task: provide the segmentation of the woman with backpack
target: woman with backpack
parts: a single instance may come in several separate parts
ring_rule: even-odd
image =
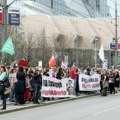
[[[5,93],[5,90],[4,81],[7,76],[7,74],[5,66],[1,66],[0,69],[0,74],[1,72],[0,77],[0,94],[3,101],[2,108],[1,110],[6,110],[6,97],[4,91]]]

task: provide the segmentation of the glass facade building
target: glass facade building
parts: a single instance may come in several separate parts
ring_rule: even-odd
[[[108,17],[110,14],[109,8],[107,4],[107,0],[83,0],[83,1],[85,5],[92,17],[98,17],[96,16],[100,17],[98,16],[104,17]]]
[[[109,7],[107,5],[107,0],[34,0],[34,2],[36,2],[48,7],[53,10],[54,14],[58,15],[73,16],[91,17],[108,17],[109,15]]]

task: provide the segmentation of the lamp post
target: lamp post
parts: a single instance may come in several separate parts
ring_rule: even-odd
[[[95,62],[95,68],[97,68],[97,42],[100,38],[97,36],[95,36],[94,41],[94,50],[95,54],[94,58]]]
[[[116,45],[115,54],[115,68],[117,68],[118,60],[118,24],[117,11],[117,0],[115,0],[115,47]]]

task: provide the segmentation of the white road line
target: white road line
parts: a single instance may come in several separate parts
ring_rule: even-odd
[[[106,112],[113,110],[120,107],[120,105],[116,106],[115,106],[104,110],[96,113],[93,115],[95,116],[103,113]]]

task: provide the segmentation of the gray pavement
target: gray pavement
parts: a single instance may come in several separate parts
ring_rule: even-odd
[[[73,100],[75,101],[63,102],[58,104],[54,104],[46,106],[44,106],[27,110],[19,111],[17,112],[0,115],[0,119],[3,120],[62,120],[60,119],[65,120],[120,120],[120,95],[116,96],[117,95],[108,95],[107,97],[103,97],[99,96],[89,97],[83,99]]]
[[[33,104],[31,103],[23,105],[15,106],[14,103],[12,103],[8,101],[7,102],[7,110],[3,111],[0,110],[0,116],[2,114],[11,113],[9,112],[14,112],[22,110],[36,108],[36,107],[40,107],[48,105],[55,104],[59,103],[73,100],[80,99],[88,97],[91,97],[99,94],[92,94],[88,95],[82,94],[79,96],[71,98],[57,99],[49,101],[41,102],[41,104],[37,105],[39,104]],[[2,108],[1,104],[2,104],[0,100],[0,107]]]

